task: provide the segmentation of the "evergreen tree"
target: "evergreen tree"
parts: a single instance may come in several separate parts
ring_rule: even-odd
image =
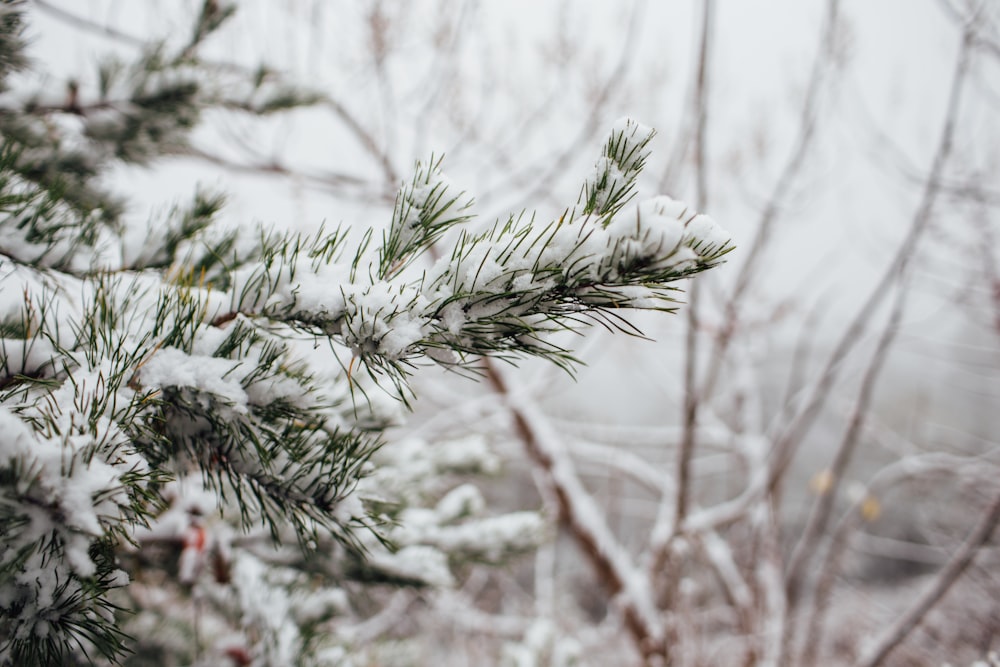
[[[493,562],[540,539],[544,526],[531,512],[486,517],[476,488],[441,484],[450,472],[488,471],[495,462],[481,441],[384,443],[388,421],[378,391],[406,403],[408,376],[424,362],[475,373],[478,357],[540,357],[570,369],[576,361],[551,335],[595,321],[630,333],[622,309],[674,310],[677,282],[713,266],[732,248],[726,234],[710,219],[665,196],[632,203],[653,132],[629,119],[616,123],[576,203],[554,222],[513,215],[479,234],[470,230],[471,201],[443,176],[439,158],[420,165],[400,190],[385,234],[333,228],[305,236],[264,229],[226,231],[214,224],[223,197],[198,191],[189,204],[139,226],[127,222],[122,194],[113,192],[101,176],[116,162],[144,164],[183,150],[203,110],[217,106],[268,114],[316,99],[277,84],[266,74],[222,72],[199,59],[199,45],[231,15],[233,6],[207,0],[185,45],[152,47],[133,63],[103,63],[93,91],[71,82],[59,95],[27,90],[23,3],[0,4],[0,609],[0,663],[13,665],[126,664],[192,664],[226,655],[238,665],[338,664],[346,647],[329,629],[346,605],[343,581],[426,586],[448,586],[456,558]]]

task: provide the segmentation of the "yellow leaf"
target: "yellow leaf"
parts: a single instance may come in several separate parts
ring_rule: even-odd
[[[814,475],[810,481],[810,488],[816,495],[824,495],[830,490],[834,482],[834,474],[828,469],[824,469]]]
[[[863,518],[867,521],[872,522],[877,520],[881,513],[881,505],[878,499],[871,495],[867,495],[860,505],[860,511]]]

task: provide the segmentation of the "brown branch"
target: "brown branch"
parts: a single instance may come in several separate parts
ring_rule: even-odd
[[[897,293],[890,317],[881,335],[863,376],[858,397],[851,415],[849,424],[829,469],[832,481],[830,488],[819,494],[801,537],[792,553],[786,579],[786,587],[790,609],[796,606],[809,564],[827,527],[828,522],[839,495],[839,491],[848,465],[859,441],[881,371],[887,358],[890,347],[897,335],[904,310],[908,287],[901,283],[897,288]]]
[[[677,458],[677,482],[674,495],[673,514],[670,532],[662,543],[654,546],[651,571],[652,576],[662,573],[666,576],[661,597],[664,604],[674,603],[681,567],[667,567],[674,539],[678,536],[688,513],[691,493],[691,462],[694,450],[700,405],[697,372],[698,348],[700,327],[698,311],[700,283],[695,281],[689,289],[685,346],[684,391],[682,429]],[[708,200],[706,141],[709,58],[715,5],[714,0],[706,0],[703,10],[693,103],[696,120],[695,136],[696,210],[704,211]],[[661,515],[657,524],[666,517]],[[661,502],[661,511],[666,508]]]
[[[970,63],[970,40],[967,32],[956,61],[940,137],[921,199],[906,236],[882,276],[873,287],[867,298],[842,335],[819,376],[807,399],[799,409],[784,433],[777,440],[772,451],[772,464],[768,476],[768,489],[774,489],[779,483],[794,454],[795,447],[806,434],[824,406],[830,390],[847,355],[863,337],[865,329],[893,285],[904,277],[914,256],[916,247],[930,224],[932,211],[939,192],[940,175],[951,152],[961,99]]]
[[[625,592],[629,584],[624,573],[607,552],[599,537],[586,522],[579,507],[572,501],[571,492],[556,470],[558,464],[543,443],[537,427],[521,408],[515,405],[509,405],[516,432],[531,460],[543,474],[544,479],[557,503],[560,521],[564,524],[597,575],[599,581],[611,598]],[[645,661],[651,661],[658,656],[667,657],[667,646],[658,638],[656,632],[628,594],[621,598],[621,612],[625,627]],[[483,366],[486,379],[497,394],[509,398],[511,394],[501,374],[491,359],[483,359]]]
[[[211,326],[217,327],[221,327],[231,321],[235,320],[241,313],[238,311],[232,311],[218,316],[211,321]]]
[[[907,278],[917,243],[930,222],[939,192],[939,178],[950,154],[960,102],[960,94],[968,64],[969,43],[966,39],[959,54],[943,130],[921,200],[911,225],[911,230],[885,280],[869,300],[881,296],[881,290],[888,290],[892,281],[898,281],[890,315],[863,375],[858,395],[848,425],[829,470],[832,484],[817,497],[802,535],[793,549],[786,575],[786,593],[788,601],[788,616],[783,644],[787,651],[794,641],[798,604],[808,583],[809,566],[821,545],[847,469],[864,427],[876,386],[891,346],[898,333],[908,293]],[[775,469],[783,471],[791,457],[791,440],[784,439],[775,449],[785,458],[778,460]],[[850,339],[860,338],[864,320],[855,319],[858,329]]]
[[[684,402],[683,428],[678,457],[678,478],[674,522],[675,530],[682,525],[687,514],[690,494],[690,462],[693,454],[699,407],[699,394],[697,386],[697,366],[699,331],[698,305],[699,283],[695,281],[690,288],[689,297],[684,384],[685,397]],[[704,5],[696,84],[695,105],[697,109],[697,117],[695,147],[695,164],[697,191],[695,208],[700,211],[706,210],[708,201],[707,178],[707,161],[705,148],[707,120],[707,98],[709,53],[714,9],[714,0],[706,0]]]
[[[828,0],[826,16],[822,30],[821,44],[812,68],[800,116],[798,136],[761,215],[753,241],[745,255],[739,272],[734,282],[733,291],[726,303],[722,326],[712,351],[710,365],[702,390],[706,396],[712,392],[720,374],[725,357],[738,327],[744,297],[754,281],[761,257],[770,242],[775,225],[784,203],[812,145],[819,116],[819,97],[834,47],[834,40],[837,30],[839,11],[839,0]]]
[[[925,616],[949,590],[972,562],[979,550],[990,538],[1000,520],[1000,492],[998,492],[965,541],[938,575],[933,583],[878,641],[873,649],[858,663],[858,667],[878,667],[921,622]]]

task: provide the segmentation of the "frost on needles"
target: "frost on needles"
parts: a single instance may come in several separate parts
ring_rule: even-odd
[[[156,606],[154,588],[184,596],[200,585],[207,609],[256,640],[255,651],[270,664],[288,664],[308,654],[314,665],[337,652],[317,639],[343,609],[341,579],[375,580],[403,585],[448,586],[451,566],[463,559],[496,562],[543,539],[544,526],[533,512],[488,517],[478,490],[465,484],[433,497],[434,480],[450,472],[488,472],[490,455],[480,444],[465,440],[452,450],[419,442],[385,443],[377,387],[405,400],[407,377],[421,361],[471,369],[481,355],[513,359],[531,354],[570,368],[574,357],[550,335],[595,321],[630,332],[621,309],[674,310],[677,282],[716,265],[733,246],[714,221],[665,196],[633,202],[653,131],[628,119],[616,123],[575,205],[551,222],[517,214],[481,232],[470,231],[471,201],[442,174],[440,158],[418,166],[398,194],[390,226],[379,240],[371,232],[352,245],[343,229],[303,236],[264,230],[249,238],[212,225],[223,200],[203,192],[146,227],[127,220],[104,191],[90,191],[97,164],[77,172],[71,188],[53,183],[51,171],[34,169],[45,147],[27,143],[38,116],[59,113],[6,95],[0,123],[22,130],[4,133],[0,162],[0,572],[0,664],[60,664],[121,661],[152,614],[170,615]],[[199,89],[189,53],[173,63],[161,52],[158,74],[138,89],[146,99],[184,79],[187,108],[168,146],[149,145],[155,131],[133,145],[113,131],[125,122],[170,123],[169,108],[110,124],[107,114],[77,141],[121,145],[92,159],[144,161],[175,148],[199,107],[219,102]],[[180,562],[152,578],[146,548],[160,540],[182,544]],[[18,54],[16,15],[4,8],[2,49]],[[319,371],[307,363],[321,340],[342,366]],[[0,60],[4,77],[25,62],[9,56]],[[306,574],[320,566],[329,582],[318,584]],[[65,142],[48,146],[53,160],[65,155]]]

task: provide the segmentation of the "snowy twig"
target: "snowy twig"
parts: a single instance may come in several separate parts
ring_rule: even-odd
[[[667,649],[660,634],[654,605],[648,587],[643,586],[639,572],[622,546],[605,523],[602,514],[578,477],[557,435],[532,402],[510,391],[495,364],[487,360],[485,366],[487,380],[498,394],[505,398],[512,412],[517,433],[533,462],[544,471],[546,481],[557,499],[560,516],[581,548],[583,554],[594,568],[610,596],[618,596],[625,625],[641,655],[648,659],[656,655],[665,655]]]

